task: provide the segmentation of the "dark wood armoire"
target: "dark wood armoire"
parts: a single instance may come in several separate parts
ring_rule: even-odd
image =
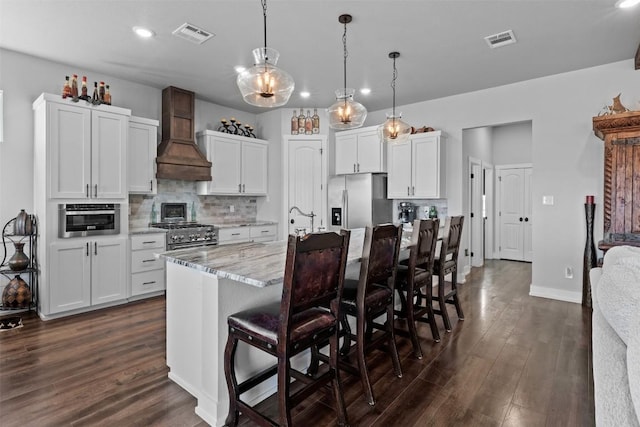
[[[603,203],[604,235],[598,246],[601,250],[605,251],[613,246],[622,245],[640,246],[640,110],[622,113],[593,117],[593,129],[595,134],[604,141],[604,184]]]

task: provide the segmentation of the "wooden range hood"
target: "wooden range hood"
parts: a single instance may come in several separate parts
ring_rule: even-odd
[[[158,148],[158,155],[156,159],[157,167],[156,177],[160,179],[171,179],[195,181],[212,181],[211,164],[197,146],[195,140],[194,124],[195,120],[195,96],[193,92],[171,86],[164,89],[162,93],[162,141]]]

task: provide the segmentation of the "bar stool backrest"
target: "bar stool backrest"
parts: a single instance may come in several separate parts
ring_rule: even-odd
[[[280,319],[281,327],[286,326],[289,317],[313,307],[329,307],[331,300],[341,297],[350,235],[350,230],[341,230],[340,234],[332,232],[320,233],[314,233],[301,237],[293,235],[289,235],[283,287],[282,306]]]
[[[409,268],[419,267],[420,269],[432,272],[435,257],[439,227],[439,219],[424,220],[415,220],[413,224],[412,246],[409,259]]]
[[[366,227],[361,267],[360,280],[358,287],[358,299],[366,296],[372,286],[377,285],[394,286],[402,234],[402,226],[396,226],[392,224],[386,224],[373,227]]]
[[[441,262],[450,261],[457,261],[458,257],[464,219],[464,216],[455,216],[446,218],[445,225],[445,233],[443,239],[439,257]]]

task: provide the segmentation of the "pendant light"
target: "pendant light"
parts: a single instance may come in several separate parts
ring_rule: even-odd
[[[396,60],[400,55],[398,51],[389,53],[389,58],[393,59],[393,75],[391,85],[393,92],[393,102],[392,113],[387,115],[387,120],[381,125],[379,129],[385,142],[395,143],[405,141],[411,135],[411,127],[401,119],[401,113],[396,114],[395,108],[396,98],[396,94],[395,85],[397,77]]]
[[[264,26],[264,47],[254,49],[252,53],[254,57],[254,66],[249,69],[238,74],[237,83],[244,100],[249,104],[260,107],[279,107],[287,103],[294,89],[295,85],[293,78],[286,72],[276,66],[279,55],[278,51],[272,48],[267,48],[266,0],[261,0],[263,10]]]
[[[336,102],[328,108],[329,122],[329,127],[336,130],[342,130],[358,128],[362,126],[367,116],[367,110],[363,105],[353,100],[355,90],[346,86],[346,82],[347,70],[346,72],[348,54],[346,42],[347,26],[352,20],[352,16],[347,14],[339,15],[339,22],[344,24],[343,44],[344,56],[344,87],[335,91],[336,95]]]

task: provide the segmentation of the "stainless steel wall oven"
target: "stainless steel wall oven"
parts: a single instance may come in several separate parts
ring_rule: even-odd
[[[80,237],[98,235],[120,234],[120,204],[58,204],[58,210],[59,220],[58,237],[63,238]]]

